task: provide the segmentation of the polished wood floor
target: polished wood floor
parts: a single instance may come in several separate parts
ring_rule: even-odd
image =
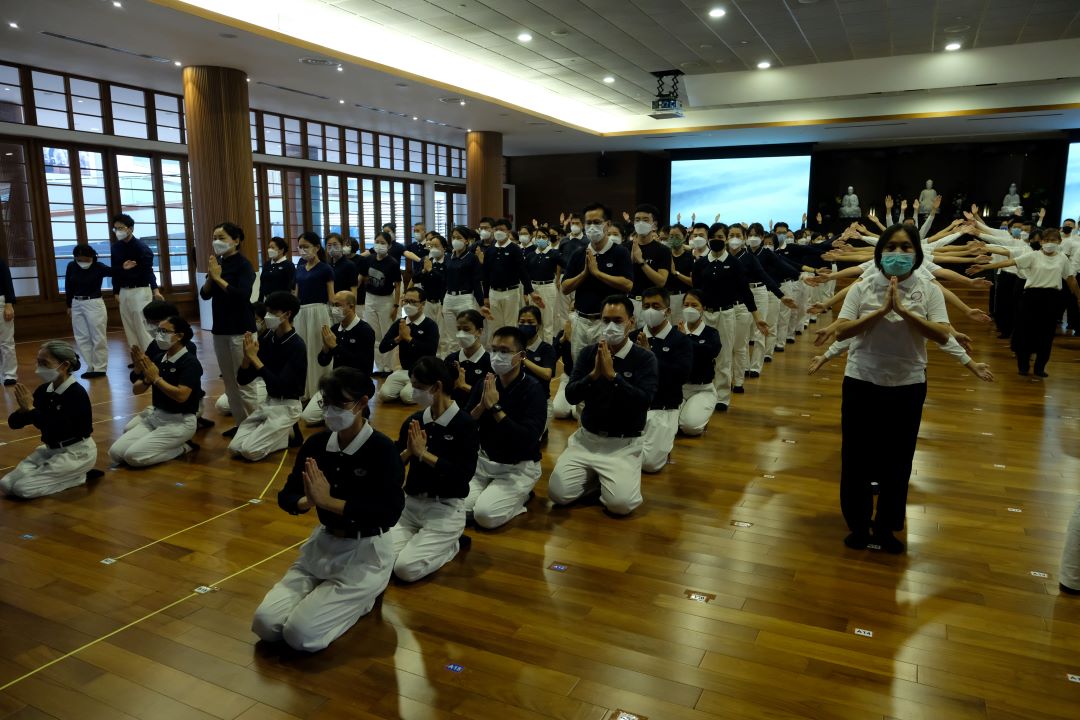
[[[1017,377],[1006,347],[986,328],[964,324],[999,378],[987,386],[932,347],[928,397],[908,512],[908,553],[901,557],[847,550],[837,501],[841,359],[809,378],[804,371],[813,351],[806,336],[778,357],[701,439],[678,439],[671,465],[644,481],[645,504],[631,518],[612,520],[595,505],[552,510],[546,500],[546,474],[575,425],[556,420],[544,458],[544,475],[528,513],[497,532],[474,532],[473,547],[433,577],[409,587],[393,582],[377,609],[325,652],[308,657],[257,643],[248,626],[255,606],[294,557],[314,518],[287,516],[273,502],[292,456],[250,464],[227,458],[219,432],[229,421],[196,436],[203,448],[193,457],[144,471],[113,470],[92,485],[31,502],[0,500],[0,718],[276,719],[280,718],[537,719],[862,718],[1031,720],[1080,717],[1080,631],[1080,599],[1058,595],[1056,574],[1065,525],[1080,492],[1077,433],[1080,428],[1080,340],[1058,341],[1046,382]],[[127,418],[148,400],[130,397],[121,333],[113,333],[110,377],[91,383],[101,466]],[[36,435],[3,428],[0,467],[12,466],[36,444]],[[401,407],[374,407],[375,427],[394,434],[405,412]],[[207,336],[201,351],[211,397],[221,390]],[[19,344],[20,377],[32,382],[36,342]],[[882,418],[882,462],[887,462],[888,416]],[[7,387],[0,408],[6,417],[15,400]]]

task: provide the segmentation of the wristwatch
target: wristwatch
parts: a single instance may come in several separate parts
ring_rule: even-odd
[[[493,414],[499,413],[504,411],[500,403],[496,403],[490,407]]]

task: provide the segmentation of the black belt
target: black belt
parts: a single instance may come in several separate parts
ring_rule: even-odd
[[[473,291],[455,291],[447,290],[445,294],[451,296],[460,296],[471,295]]]
[[[749,286],[751,289],[765,286],[765,284],[763,283],[749,283]]]
[[[521,283],[513,286],[500,288],[496,287],[489,288],[491,290],[499,292],[504,292],[521,288]]]
[[[685,294],[685,291],[681,290],[677,290],[673,291],[669,291],[669,296],[674,296],[681,295]]]
[[[729,305],[716,308],[705,307],[707,312],[716,312],[729,310],[734,308],[741,303],[733,303]]]
[[[600,319],[602,314],[600,313],[584,313],[579,311],[575,311],[578,316],[584,319],[589,319],[591,320]]]
[[[389,527],[381,528],[333,528],[325,527],[326,533],[338,538],[353,539],[363,538],[377,536],[389,531]]]
[[[85,300],[94,299],[100,299],[102,296],[99,294],[95,295],[83,296],[75,296],[71,299],[81,301]]]
[[[555,281],[553,279],[548,281],[542,281],[532,280],[531,283],[533,286],[542,285],[549,285],[554,284]]]
[[[88,436],[84,437],[72,438],[55,443],[47,443],[47,447],[51,449],[61,449],[78,443],[86,440]]]
[[[120,289],[134,289],[147,288],[151,287],[147,284],[142,285],[124,285],[120,286]]]

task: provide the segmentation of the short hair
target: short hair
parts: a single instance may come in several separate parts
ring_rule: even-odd
[[[620,305],[626,310],[628,317],[634,317],[634,306],[631,300],[626,295],[614,294],[606,297],[602,303],[602,307],[610,305]]]
[[[604,221],[610,219],[611,215],[609,208],[604,204],[597,202],[593,202],[585,207],[582,213],[582,217],[590,211],[601,210]]]
[[[339,293],[335,293],[335,295],[339,294],[343,295],[345,302],[351,307],[355,308],[357,300],[356,296],[353,292],[349,291],[342,291]]]
[[[783,226],[786,231],[791,229],[787,222],[783,221],[779,221],[773,224],[773,229],[774,233],[779,227]]]
[[[62,340],[50,340],[43,343],[41,346],[47,353],[60,362],[68,362],[70,375],[81,368],[81,362],[77,353],[72,345]]]
[[[369,399],[374,395],[375,389],[374,384],[370,376],[359,370],[349,367],[339,367],[334,369],[332,373],[321,378],[319,382],[319,389],[325,404],[336,406],[345,406],[364,399]]]
[[[531,315],[536,321],[538,325],[543,325],[543,320],[542,313],[538,307],[532,305],[528,305],[520,308],[517,316],[520,321],[522,315]]]
[[[425,356],[418,359],[409,372],[410,380],[419,382],[430,387],[437,383],[441,384],[443,393],[449,395],[452,391],[458,375],[457,371],[449,366],[445,361],[433,356]]]
[[[1061,234],[1059,229],[1055,228],[1044,228],[1031,236],[1028,240],[1037,240],[1041,242],[1061,242]]]
[[[163,322],[167,322],[173,326],[174,332],[178,333],[182,335],[182,343],[185,344],[192,340],[194,333],[192,327],[185,319],[178,315],[173,315],[164,319]]]
[[[437,240],[442,249],[445,250],[449,244],[446,238],[440,234],[436,232],[431,232],[428,236],[428,240]]]
[[[392,236],[387,231],[381,231],[375,235],[375,240],[381,240],[385,241],[388,246],[392,244],[393,240]]]
[[[663,300],[665,307],[670,307],[670,293],[666,289],[659,287],[651,287],[644,290],[642,294],[642,299],[653,297],[659,297]]]
[[[214,230],[221,229],[231,238],[235,240],[239,243],[243,242],[245,238],[244,232],[241,227],[231,222],[226,221],[218,224],[214,228]]]
[[[732,231],[737,230],[744,235],[748,232],[740,225],[736,224],[728,227],[726,232],[729,236]]]
[[[461,235],[467,242],[470,241],[475,242],[478,238],[478,233],[473,229],[466,226],[460,225],[452,227],[452,233],[455,232]]]
[[[275,236],[269,239],[269,245],[274,245],[283,253],[288,254],[290,250],[290,243],[282,237],[278,236]]]
[[[704,308],[704,294],[702,290],[696,288],[692,288],[685,291],[684,296],[684,303],[687,296],[693,296]]]
[[[747,232],[752,234],[755,233],[758,235],[763,235],[765,231],[763,225],[759,222],[755,222],[748,225]]]
[[[500,218],[492,221],[492,227],[504,227],[508,229],[512,229],[512,223],[508,219],[504,218]]]
[[[924,254],[921,238],[913,226],[902,224],[894,224],[886,229],[880,236],[874,252],[874,264],[880,271],[882,267],[881,259],[887,244],[893,236],[899,233],[905,234],[914,247],[915,259],[912,270],[920,267],[924,259]]]
[[[98,257],[96,250],[91,246],[87,244],[77,244],[73,250],[73,258],[89,258],[96,260]]]
[[[1076,220],[1072,218],[1065,218],[1062,222],[1062,226],[1063,226],[1067,223],[1071,222],[1075,224]]]
[[[708,227],[709,232],[708,234],[709,238],[713,238],[717,232],[722,230],[726,234],[728,227],[725,223],[714,223]]]
[[[518,351],[523,350],[526,346],[527,342],[524,334],[520,329],[515,326],[504,326],[499,328],[492,334],[492,338],[509,338],[513,340],[515,346]]]
[[[343,238],[341,234],[336,232],[330,232],[326,237],[326,243],[328,243],[332,240],[336,240],[339,244],[343,244]]]
[[[676,223],[668,227],[669,235],[671,230],[678,230],[684,235],[688,235],[687,230],[686,226],[685,226],[680,223]]]
[[[478,224],[483,225],[483,224],[494,225],[495,219],[489,216],[482,216]]]
[[[254,314],[257,318],[261,318],[265,316],[266,312],[266,306],[264,302],[260,301],[256,301],[251,304],[252,309]]]
[[[355,238],[350,236],[344,239],[344,244],[349,246],[352,250],[354,254],[359,252],[360,246],[359,241]]]
[[[426,295],[424,291],[421,287],[415,285],[406,289],[402,292],[402,296],[407,293],[414,293],[418,295],[418,298],[421,302],[426,301]]]
[[[654,222],[658,221],[660,214],[658,208],[654,205],[645,203],[643,204],[639,204],[635,209],[634,214],[643,213],[649,214]]]
[[[479,311],[472,309],[468,309],[458,313],[455,317],[455,321],[462,321],[463,320],[468,322],[478,329],[483,329],[484,325],[484,317]]]
[[[290,292],[286,291],[276,291],[269,294],[264,300],[267,311],[289,312],[289,318],[290,322],[294,321],[300,309],[300,303],[298,298]]]
[[[142,312],[144,319],[150,322],[157,323],[168,318],[179,314],[178,310],[176,306],[164,300],[153,300],[143,307]]]
[[[385,228],[389,228],[390,231],[396,233],[397,228],[395,223],[391,222],[387,223],[383,223],[381,227],[385,229]]]
[[[691,232],[698,230],[704,230],[708,235],[710,229],[708,225],[704,223],[700,222],[694,222],[690,228]]]
[[[119,213],[112,216],[111,223],[114,225],[119,222],[130,228],[134,228],[135,224],[135,221],[132,216],[124,213]]]

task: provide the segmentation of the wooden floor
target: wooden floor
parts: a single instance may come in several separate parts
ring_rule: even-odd
[[[1005,345],[987,328],[964,325],[999,378],[985,386],[932,347],[930,383],[908,513],[908,554],[900,557],[846,550],[838,507],[839,399],[844,362],[836,360],[813,378],[804,374],[812,349],[806,335],[773,363],[699,439],[678,439],[672,465],[644,481],[645,504],[628,519],[610,519],[596,505],[552,510],[546,500],[546,477],[574,424],[556,420],[544,459],[544,474],[529,512],[498,532],[475,532],[473,547],[427,581],[408,586],[393,582],[377,609],[326,651],[309,657],[258,644],[248,626],[255,606],[293,559],[314,518],[285,515],[273,501],[295,452],[253,465],[227,458],[219,427],[196,436],[203,448],[194,457],[144,471],[112,470],[93,485],[32,502],[0,501],[0,718],[211,718],[257,720],[284,718],[533,719],[863,718],[1031,720],[1080,717],[1080,648],[1080,599],[1058,595],[1056,574],[1065,525],[1079,495],[1080,341],[1058,342],[1046,382],[1017,377]],[[112,333],[110,377],[91,384],[101,469],[108,463],[106,450],[129,416],[149,400],[130,397],[122,335]],[[36,445],[36,435],[3,429],[0,466],[12,466]],[[394,435],[406,411],[379,405],[374,412],[375,427]],[[36,341],[19,344],[20,377],[31,382]],[[205,335],[200,356],[210,378],[218,373]],[[15,404],[9,387],[0,403],[4,417]],[[215,398],[222,386],[216,378],[206,389]]]

